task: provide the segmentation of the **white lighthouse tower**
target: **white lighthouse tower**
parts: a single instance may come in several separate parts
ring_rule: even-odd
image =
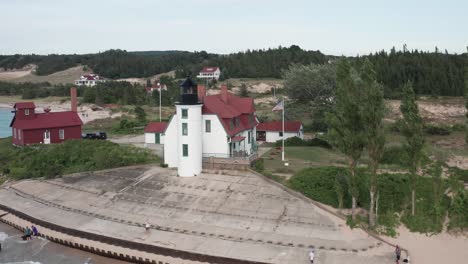
[[[203,104],[199,101],[197,93],[197,85],[188,77],[181,85],[181,94],[179,102],[176,103],[177,133],[177,139],[178,175],[181,177],[191,177],[199,175],[202,170],[202,108]]]

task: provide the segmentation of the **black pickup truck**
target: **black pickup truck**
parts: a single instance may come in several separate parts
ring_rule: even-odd
[[[103,140],[107,139],[107,135],[106,132],[97,132],[95,133],[90,133],[82,134],[82,139],[99,139]]]

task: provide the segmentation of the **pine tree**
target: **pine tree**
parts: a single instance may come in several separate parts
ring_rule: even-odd
[[[411,194],[412,210],[412,216],[415,212],[415,190],[417,178],[417,173],[422,155],[422,151],[425,141],[423,131],[423,121],[419,113],[418,106],[416,102],[416,96],[413,89],[412,82],[408,81],[403,88],[403,98],[400,107],[400,109],[403,115],[402,132],[406,139],[405,147],[408,154],[410,167]]]
[[[385,105],[384,107],[383,87],[377,83],[374,68],[371,62],[367,59],[366,59],[361,69],[361,75],[362,86],[364,93],[363,100],[361,106],[362,107],[361,111],[365,128],[366,129],[367,143],[366,145],[369,157],[370,183],[369,189],[370,197],[369,220],[369,224],[372,228],[375,224],[374,203],[377,190],[377,171],[380,160],[383,154],[385,139],[385,135],[383,123],[384,113]]]
[[[361,104],[362,92],[357,86],[351,72],[352,69],[349,61],[343,58],[338,62],[337,69],[337,82],[336,103],[333,111],[328,116],[330,131],[333,142],[349,159],[350,164],[349,166],[351,178],[350,179],[350,193],[352,197],[352,215],[354,221],[355,213],[359,191],[356,176],[356,168],[366,142],[366,136],[364,124],[361,113]]]

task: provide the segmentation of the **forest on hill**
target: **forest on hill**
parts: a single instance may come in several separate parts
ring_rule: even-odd
[[[111,50],[97,54],[47,55],[0,55],[0,68],[9,69],[17,69],[33,63],[38,66],[36,70],[36,75],[46,75],[78,65],[91,68],[94,72],[108,78],[114,79],[134,77],[143,78],[175,70],[177,78],[183,78],[189,74],[195,75],[204,66],[219,66],[222,71],[221,81],[228,78],[281,78],[284,71],[294,64],[322,64],[333,63],[337,57],[325,55],[319,51],[302,50],[299,46],[293,45],[289,47],[280,47],[272,49],[251,50],[225,55],[213,54],[202,51],[198,52],[178,51],[151,51],[129,52],[122,50]],[[402,51],[397,51],[393,48],[390,52],[382,51],[365,56],[349,58],[358,69],[364,58],[368,58],[375,66],[378,81],[384,85],[385,96],[389,98],[399,98],[401,94],[401,88],[406,81],[411,80],[418,94],[453,96],[463,95],[463,80],[466,54],[459,55],[439,52],[438,48],[432,52],[413,50],[409,52],[405,47]]]

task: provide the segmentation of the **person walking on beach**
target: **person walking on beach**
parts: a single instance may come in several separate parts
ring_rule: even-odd
[[[313,249],[311,252],[310,250],[309,257],[310,263],[314,263],[314,261],[315,255]]]
[[[395,251],[396,257],[396,263],[398,264],[400,260],[401,254],[401,247],[400,249],[399,245],[396,245]]]

